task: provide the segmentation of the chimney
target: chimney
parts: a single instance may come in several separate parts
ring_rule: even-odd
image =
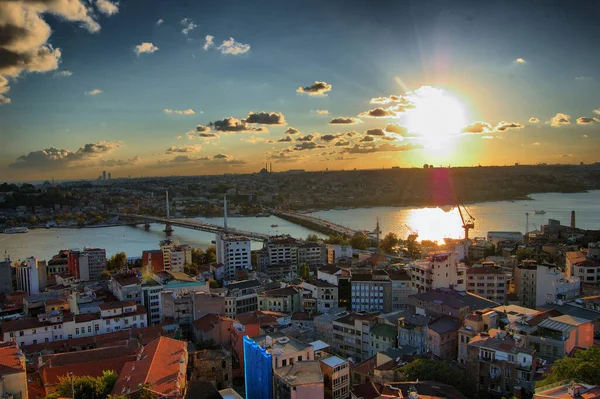
[[[576,228],[576,222],[575,215],[575,211],[571,211],[570,226],[572,228]]]

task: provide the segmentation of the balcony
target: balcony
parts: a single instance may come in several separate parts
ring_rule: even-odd
[[[484,357],[480,356],[477,358],[481,361],[485,362],[494,363],[496,361],[495,357]]]
[[[528,363],[517,363],[517,368],[521,370],[530,371],[532,370],[532,364]]]

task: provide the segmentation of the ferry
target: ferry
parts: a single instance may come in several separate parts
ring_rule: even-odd
[[[5,234],[10,234],[27,233],[28,231],[29,230],[25,227],[15,227],[17,228],[12,228],[6,229],[2,232]]]
[[[271,227],[274,228],[279,226],[276,224],[272,224]]]
[[[533,213],[537,215],[541,215],[546,214],[546,211],[544,210],[534,210]]]

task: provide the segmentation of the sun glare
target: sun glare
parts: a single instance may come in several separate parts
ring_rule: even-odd
[[[460,101],[442,89],[430,87],[423,87],[412,92],[407,98],[414,104],[414,108],[408,109],[406,113],[406,127],[412,132],[426,139],[427,142],[435,142],[441,139],[458,134],[466,122],[465,110]]]

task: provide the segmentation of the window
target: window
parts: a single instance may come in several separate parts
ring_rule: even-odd
[[[302,356],[300,356],[302,355],[298,356],[298,361],[302,361]]]
[[[287,365],[287,359],[283,359],[282,362],[282,367],[288,366]]]

